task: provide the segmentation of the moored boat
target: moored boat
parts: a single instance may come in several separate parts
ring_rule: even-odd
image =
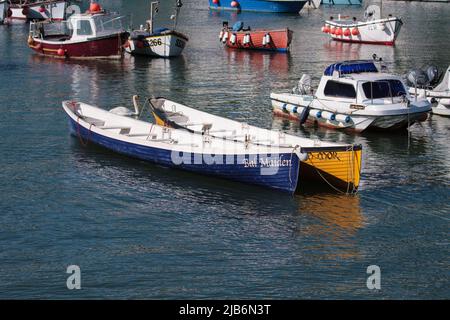
[[[24,1],[10,1],[9,7],[9,11],[5,20],[5,23],[10,23],[8,24],[25,22],[35,20],[42,20],[51,19],[57,21],[61,21],[65,19],[66,15],[66,10],[70,3],[70,1],[64,0],[50,0]]]
[[[244,11],[266,12],[281,13],[299,13],[307,1],[308,0],[209,0],[209,5],[210,9]]]
[[[414,98],[409,94],[401,77],[379,71],[377,67],[373,61],[344,61],[327,66],[315,93],[311,86],[311,78],[307,75],[303,75],[297,87],[290,93],[270,93],[274,114],[280,116],[300,121],[302,123],[306,122],[330,128],[361,132],[368,129],[391,130],[406,128],[417,122],[426,120],[431,107],[430,103],[425,99]]]
[[[308,183],[331,186],[342,191],[355,192],[359,185],[361,165],[361,145],[341,144],[319,141],[286,134],[279,131],[267,130],[197,110],[163,98],[155,98],[150,100],[151,109],[157,124],[184,130],[214,139],[231,141],[248,146],[252,145],[277,149],[290,149],[297,155],[300,161],[300,181],[305,187]]]
[[[11,13],[10,9],[9,8],[8,0],[0,0],[0,24],[3,24],[8,16],[8,12]]]
[[[375,5],[370,5],[365,12],[366,21],[359,21],[355,18],[351,19],[339,15],[337,21],[332,17],[326,21],[324,26],[322,28],[322,32],[329,34],[333,40],[339,41],[371,44],[394,45],[403,23],[401,19],[397,17],[392,17],[390,14],[388,18],[381,18],[381,10],[379,6]]]
[[[236,22],[231,29],[226,21],[225,21],[219,35],[220,41],[224,43],[227,47],[236,49],[263,50],[285,52],[289,51],[290,45],[292,41],[293,32],[287,28],[276,30],[252,30],[250,27],[244,28],[244,23],[240,21]]]
[[[177,21],[180,9],[182,6],[181,0],[176,0],[175,13],[172,17],[174,21],[174,25],[172,29],[166,28],[162,28],[154,29],[153,22],[153,17],[156,12],[158,12],[158,6],[159,2],[155,1],[151,3],[150,18],[146,23],[146,27],[142,26],[140,30],[136,30],[131,33],[128,42],[125,47],[126,51],[131,54],[161,57],[173,57],[181,55],[188,41],[188,37],[183,33],[176,31]]]
[[[93,3],[88,11],[83,14],[73,14],[67,21],[57,22],[33,22],[30,26],[30,34],[28,40],[29,47],[39,54],[59,58],[82,59],[90,59],[99,58],[118,59],[123,56],[123,46],[126,42],[129,34],[125,30],[123,21],[124,17],[114,13],[109,13],[105,11],[97,4]]]
[[[288,135],[278,132],[261,129],[241,123],[200,112],[162,98],[155,98],[150,101],[152,106],[167,115],[167,110],[171,110],[170,118],[180,124],[180,129],[164,126],[140,120],[129,115],[141,114],[143,109],[135,102],[136,112],[123,112],[125,108],[121,107],[108,111],[84,103],[67,101],[63,102],[63,107],[69,118],[71,133],[79,137],[84,144],[91,142],[119,153],[168,167],[181,169],[261,186],[293,194],[299,185],[308,183],[309,179],[319,179],[324,186],[330,184],[349,192],[355,192],[359,184],[361,165],[361,146],[322,142]]]
[[[425,98],[429,100],[432,104],[432,113],[437,115],[450,117],[450,65],[442,76],[442,80],[436,85],[428,85],[433,79],[428,78],[424,86],[417,85],[414,80],[410,83],[409,90],[410,94],[417,96],[420,98]]]

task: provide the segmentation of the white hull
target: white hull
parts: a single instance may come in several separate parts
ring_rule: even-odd
[[[326,25],[335,30],[339,29],[343,31],[339,35],[330,33],[331,39],[340,41],[349,42],[376,44],[393,45],[401,29],[402,22],[399,18],[393,17],[386,19],[381,19],[364,22],[356,22],[349,20],[332,20],[326,21]],[[352,34],[352,30],[359,30],[357,35]],[[346,29],[350,31],[350,34],[345,34]]]
[[[2,24],[6,18],[7,16],[8,5],[7,0],[4,0],[0,1],[0,24]]]
[[[48,19],[59,20],[64,20],[68,3],[68,1],[42,1],[31,5],[29,5],[27,10],[24,6],[11,6],[12,15],[5,19],[5,23],[13,24],[14,23],[22,23],[26,22],[30,20],[44,20]],[[41,6],[45,6],[45,11],[41,12]],[[28,13],[25,11],[28,10]]]
[[[357,132],[361,132],[368,129],[383,130],[393,130],[407,127],[417,121],[421,121],[425,120],[430,109],[429,104],[424,100],[416,105],[405,106],[401,107],[399,104],[388,106],[367,105],[363,110],[350,109],[349,104],[332,101],[320,101],[310,96],[305,96],[293,94],[281,94],[271,93],[271,98],[274,114],[294,120],[300,120],[305,108],[309,108],[309,114],[306,121],[312,123],[325,127],[337,129],[343,129]]]
[[[126,49],[127,52],[131,54],[150,56],[157,57],[173,57],[181,55],[185,47],[187,42],[187,38],[182,35],[178,35],[178,33],[171,32],[166,35],[160,35],[147,37],[142,40],[133,39],[129,39],[129,45]]]
[[[417,89],[417,95],[420,97],[425,97],[431,102],[435,102],[435,106],[432,107],[432,113],[437,115],[446,116],[450,116],[450,90],[444,91],[436,91],[420,89]],[[416,92],[415,88],[409,88],[409,93],[415,96]]]

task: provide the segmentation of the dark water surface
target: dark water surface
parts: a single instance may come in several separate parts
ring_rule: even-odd
[[[363,16],[359,7],[324,8],[295,15],[217,13],[207,10],[207,1],[185,1],[178,26],[191,37],[183,57],[169,60],[126,57],[122,62],[63,62],[35,56],[26,46],[27,26],[0,26],[0,90],[1,104],[0,127],[0,298],[397,298],[450,298],[449,263],[450,162],[449,137],[450,119],[434,116],[421,125],[412,126],[409,149],[407,133],[350,135],[328,130],[301,129],[294,123],[273,119],[269,99],[270,90],[286,90],[293,87],[303,72],[313,75],[316,84],[326,65],[340,59],[369,58],[374,52],[383,57],[392,72],[405,73],[409,68],[431,63],[445,69],[450,63],[450,4],[384,2],[384,10],[402,16],[405,23],[395,47],[331,43],[320,31],[323,19],[339,12],[352,16]],[[59,102],[66,99],[76,99],[107,107],[130,104],[134,93],[162,95],[200,109],[267,128],[280,128],[297,135],[328,140],[363,144],[364,152],[362,181],[359,194],[353,197],[325,192],[300,194],[293,197],[254,187],[167,169],[123,157],[93,146],[83,147],[76,138],[69,136],[67,122]],[[218,32],[223,20],[237,21],[238,18],[255,27],[289,27],[296,32],[291,54],[269,54],[224,50],[218,40]],[[145,21],[148,1],[105,1],[111,7],[124,13],[132,13],[135,24]],[[69,291],[66,287],[66,267],[72,264],[80,265],[82,274],[82,291]],[[381,291],[369,291],[366,286],[366,267],[373,264],[381,267]],[[169,16],[172,4],[164,0],[159,17]]]

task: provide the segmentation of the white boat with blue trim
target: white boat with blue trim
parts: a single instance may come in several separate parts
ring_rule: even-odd
[[[368,129],[391,130],[406,128],[419,121],[425,121],[431,109],[431,103],[425,99],[412,97],[409,93],[401,77],[396,75],[380,72],[374,62],[370,60],[360,60],[356,61],[345,61],[333,64],[327,67],[315,92],[311,85],[311,78],[307,75],[303,75],[293,93],[274,93],[270,95],[274,114],[299,121],[303,124],[307,122],[330,128],[361,132]]]
[[[302,185],[315,181],[324,186],[330,185],[339,190],[349,192],[356,192],[359,185],[361,165],[361,146],[317,141],[259,128],[199,111],[163,98],[155,98],[148,100],[142,108],[134,96],[135,112],[123,107],[115,108],[109,111],[80,102],[64,101],[63,107],[68,116],[72,134],[78,136],[83,143],[91,142],[116,152],[171,168],[177,168],[274,189],[292,194]],[[156,123],[140,120],[148,102],[155,116]],[[177,129],[171,126],[177,123]]]

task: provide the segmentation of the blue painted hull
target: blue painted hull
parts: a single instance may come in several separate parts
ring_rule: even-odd
[[[240,5],[236,8],[232,7],[230,3],[234,0],[219,0],[218,4],[214,4],[213,0],[209,0],[209,4],[211,9],[235,10],[248,11],[264,12],[281,13],[298,13],[303,7],[306,4],[306,0],[296,1],[278,1],[274,0],[270,1],[266,0],[237,0]]]
[[[362,0],[322,0],[322,4],[327,5],[362,5]]]
[[[88,141],[121,154],[158,164],[166,167],[177,168],[206,175],[210,175],[224,178],[236,181],[260,186],[290,193],[294,193],[296,189],[299,175],[299,168],[300,162],[297,156],[289,152],[278,155],[280,160],[289,160],[290,165],[283,166],[279,166],[276,174],[266,175],[261,175],[261,168],[260,159],[266,160],[257,155],[245,155],[246,163],[242,160],[239,164],[235,155],[233,164],[226,164],[226,155],[216,155],[216,158],[222,159],[222,164],[209,164],[205,163],[202,156],[198,154],[190,154],[191,159],[190,163],[177,165],[172,160],[172,151],[170,150],[145,146],[126,142],[97,134],[81,126],[69,117],[69,123],[72,134],[79,137],[84,141]],[[194,162],[194,159],[201,159],[198,164]],[[256,166],[247,165],[254,162]]]

